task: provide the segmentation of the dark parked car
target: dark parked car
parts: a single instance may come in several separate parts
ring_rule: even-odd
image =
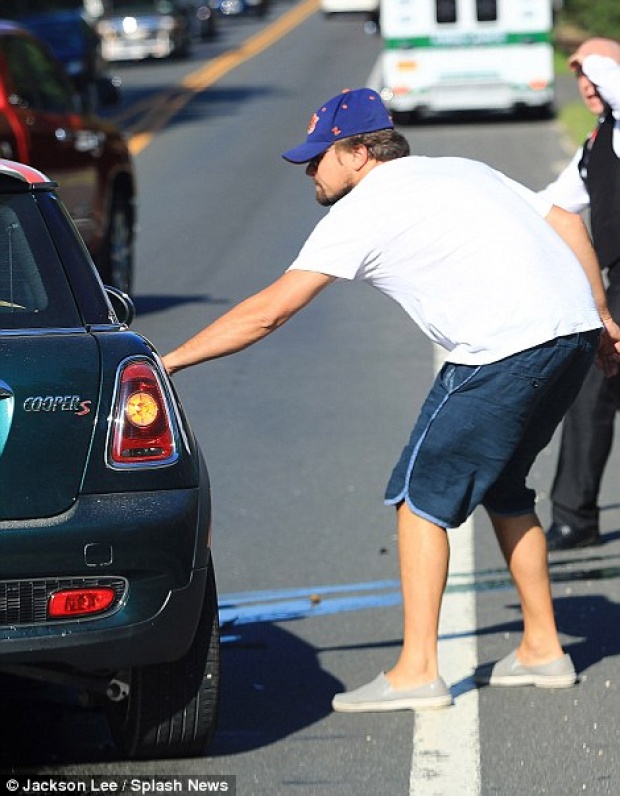
[[[247,14],[252,14],[259,17],[264,17],[268,13],[270,5],[270,0],[209,0],[210,6],[213,10],[218,12],[226,16],[237,16]]]
[[[120,750],[130,758],[178,757],[202,754],[215,728],[219,689],[219,631],[216,587],[210,549],[210,487],[205,462],[173,388],[151,343],[127,327],[132,315],[132,299],[112,288],[104,289],[81,238],[48,178],[30,167],[0,159],[0,562],[0,671],[79,686],[103,699]]]
[[[104,281],[129,293],[132,287],[136,189],[133,163],[126,140],[115,125],[88,112],[60,64],[46,46],[22,27],[10,22],[0,22],[0,156],[23,162],[43,171],[59,183],[61,196],[92,255]],[[100,77],[97,86],[102,102],[114,102],[119,94],[110,80]]]
[[[14,1],[5,9],[0,9],[0,15],[18,22],[49,46],[64,68],[84,102],[95,108],[97,107],[97,96],[93,90],[98,79],[106,74],[107,66],[102,57],[100,38],[80,7],[58,8],[48,2],[21,4]]]

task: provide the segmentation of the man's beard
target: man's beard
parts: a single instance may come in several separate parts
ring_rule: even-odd
[[[354,186],[352,182],[345,186],[338,192],[329,196],[325,192],[320,186],[316,185],[316,200],[321,206],[328,207],[332,206],[338,202],[341,199],[350,193]]]

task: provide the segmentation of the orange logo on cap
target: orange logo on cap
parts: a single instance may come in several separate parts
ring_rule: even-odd
[[[341,134],[341,131],[339,127],[336,126],[332,128],[331,131],[335,136],[337,136]]]
[[[314,113],[309,123],[307,130],[307,134],[309,135],[314,132],[314,131],[319,120],[319,116],[315,113]]]

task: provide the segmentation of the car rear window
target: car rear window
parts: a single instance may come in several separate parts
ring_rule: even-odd
[[[63,327],[73,328],[80,325],[80,317],[56,250],[37,207],[35,197],[30,194],[0,195],[0,329]]]

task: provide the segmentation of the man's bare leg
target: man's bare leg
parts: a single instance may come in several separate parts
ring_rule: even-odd
[[[553,607],[547,559],[546,538],[535,513],[513,517],[504,517],[488,512],[498,541],[507,563],[521,601],[524,629],[523,637],[517,651],[517,657],[520,663],[528,667],[546,663],[561,657],[563,653],[558,636]]]
[[[440,608],[447,578],[449,558],[449,547],[446,530],[414,514],[403,501],[397,509],[399,559],[403,606],[403,645],[399,659],[396,664],[386,675],[392,687],[398,689],[413,688],[434,681],[438,676],[438,629]]]

